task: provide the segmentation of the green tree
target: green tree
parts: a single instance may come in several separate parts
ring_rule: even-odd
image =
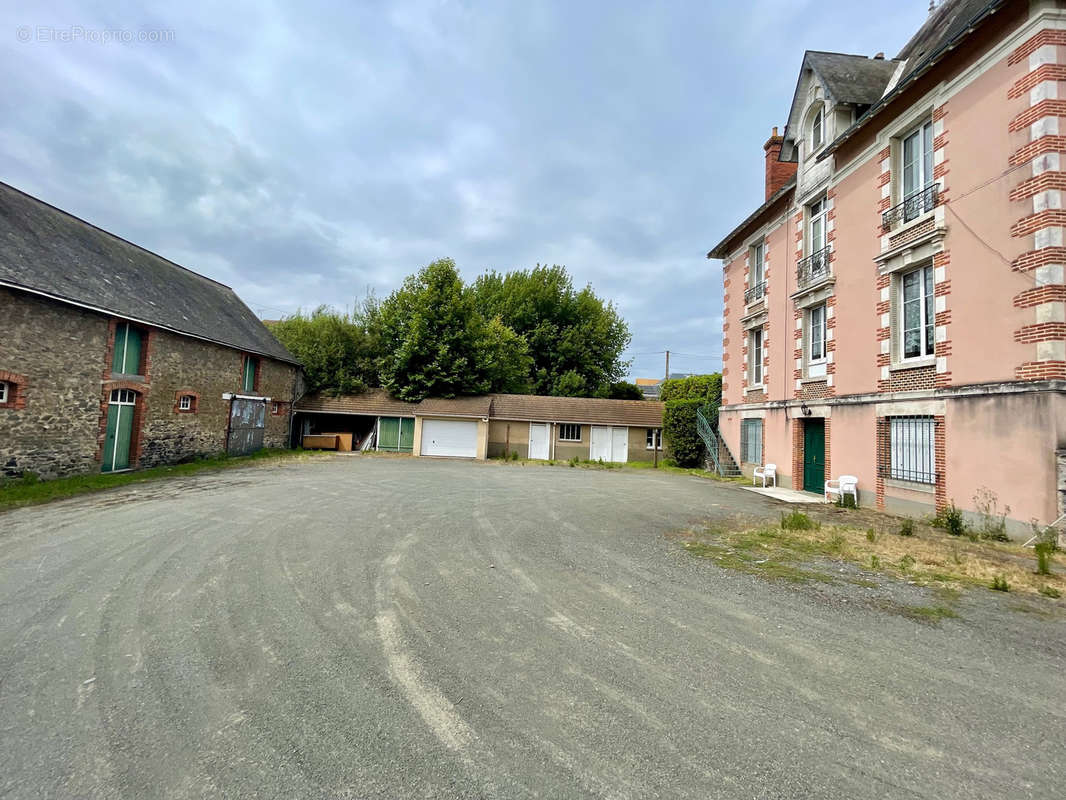
[[[533,393],[561,396],[596,396],[609,391],[611,384],[621,381],[628,365],[621,357],[631,338],[628,327],[612,304],[597,297],[589,286],[576,291],[566,268],[559,266],[543,266],[538,264],[535,268],[502,274],[493,271],[480,276],[472,286],[477,307],[486,318],[498,318],[526,341],[530,358],[529,388]]]
[[[660,388],[660,400],[665,403],[663,435],[676,461],[682,466],[696,466],[703,460],[704,446],[697,429],[697,410],[703,409],[712,425],[717,425],[718,409],[721,403],[721,374],[714,373],[706,375],[698,375],[664,381]]]
[[[300,312],[271,325],[271,331],[302,364],[309,392],[328,391],[335,393],[350,393],[362,391],[368,386],[376,383],[375,360],[377,353],[372,336],[359,319],[321,305],[307,316]]]
[[[440,259],[406,279],[402,286],[372,311],[371,325],[380,337],[382,354],[378,361],[381,385],[399,399],[415,401],[431,396],[450,397],[499,391],[520,392],[527,389],[529,358],[524,340],[494,316],[487,318],[477,310],[472,291],[466,290],[452,259]]]
[[[633,383],[621,381],[602,386],[597,392],[596,396],[611,399],[644,400],[644,395],[640,387]]]

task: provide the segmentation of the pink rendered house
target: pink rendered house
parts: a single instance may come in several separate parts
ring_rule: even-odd
[[[1030,519],[1049,524],[1066,511],[1066,242],[1066,3],[1040,0],[945,0],[894,59],[809,51],[805,54],[786,126],[766,141],[766,200],[707,254],[724,262],[723,403],[719,419],[720,436],[746,474],[761,464],[776,463],[780,485],[821,494],[826,480],[844,474],[858,475],[860,503],[904,514],[929,514],[953,502],[969,513],[978,511],[977,495],[992,492],[1014,535],[1028,534]]]

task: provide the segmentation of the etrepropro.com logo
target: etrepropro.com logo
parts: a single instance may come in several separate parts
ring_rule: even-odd
[[[16,28],[16,40],[25,43],[72,43],[111,44],[170,43],[175,40],[175,32],[170,29],[95,28],[80,25],[62,26],[23,25]]]

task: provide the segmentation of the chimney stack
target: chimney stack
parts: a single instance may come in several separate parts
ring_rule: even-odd
[[[797,167],[796,162],[784,162],[779,160],[784,140],[778,133],[778,128],[774,126],[770,137],[764,145],[765,157],[765,199],[769,199],[774,194],[795,174]]]
[[[884,60],[885,56],[884,52],[877,52],[873,57],[873,59],[878,60]]]

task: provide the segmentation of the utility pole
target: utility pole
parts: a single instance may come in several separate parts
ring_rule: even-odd
[[[669,367],[670,359],[670,351],[666,349],[665,354],[665,373],[664,380],[669,380],[670,374],[670,365]]]

